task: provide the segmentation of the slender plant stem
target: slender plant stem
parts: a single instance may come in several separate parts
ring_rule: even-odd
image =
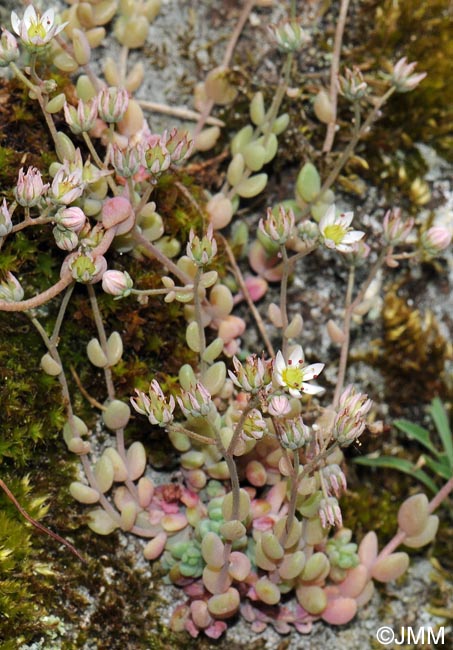
[[[355,267],[351,266],[349,270],[348,281],[345,302],[343,330],[344,339],[341,348],[339,366],[336,385],[332,407],[335,409],[338,405],[341,393],[343,388],[349,352],[350,334],[350,325],[352,316],[352,312],[350,306],[352,302],[352,298],[355,276]]]
[[[100,342],[101,348],[106,357],[108,358],[107,342],[107,338],[103,322],[94,288],[92,285],[87,285],[88,292],[93,315]],[[112,377],[112,372],[110,366],[105,366],[104,372],[108,395],[109,400],[115,400],[115,390]]]
[[[247,1],[242,10],[240,17],[230,38],[229,42],[225,51],[221,66],[225,68],[228,67],[238,40],[255,3],[255,0],[247,0]],[[203,109],[194,131],[193,137],[195,138],[202,130],[214,106],[214,101],[208,100]]]
[[[139,105],[146,110],[169,115],[185,120],[197,121],[201,118],[201,114],[199,112],[188,109],[184,107],[178,107],[170,106],[159,103],[146,100],[138,100]],[[222,127],[225,126],[225,122],[217,118],[208,116],[205,121],[206,124]]]
[[[129,52],[129,48],[127,46],[123,45],[120,52],[119,67],[119,75],[120,79],[119,86],[124,87],[126,79],[127,71],[127,61]]]
[[[193,284],[193,278],[184,272],[169,258],[163,253],[153,244],[147,240],[136,228],[133,232],[133,236],[135,240],[148,255],[160,262],[163,267],[165,267],[182,282],[185,284]],[[0,307],[1,309],[1,302]]]
[[[73,282],[67,289],[65,294],[62,300],[54,327],[52,335],[50,340],[53,345],[57,346],[59,339],[59,334],[68,305],[75,286],[75,282]]]
[[[279,541],[282,546],[284,546],[287,540],[292,528],[295,516],[299,483],[298,479],[300,466],[299,451],[296,449],[293,454],[293,470],[290,478],[291,482],[290,497],[287,516],[286,523]]]
[[[82,136],[85,142],[96,165],[103,171],[107,171],[108,169],[97,153],[97,152],[88,133],[82,131]],[[105,177],[107,182],[113,194],[116,196],[119,194],[119,189],[115,182],[110,173]]]
[[[331,151],[335,136],[337,109],[338,87],[337,88],[340,60],[343,36],[349,4],[349,0],[341,0],[339,16],[336,28],[333,55],[331,67],[330,86],[329,96],[333,114],[332,120],[329,122],[323,148],[323,152],[327,153]]]
[[[359,140],[369,129],[378,116],[382,107],[395,91],[395,87],[393,85],[385,94],[378,99],[375,106],[370,112],[367,118],[358,131],[354,130],[353,136],[323,184],[317,196],[313,199],[312,203],[316,203],[329,188],[333,185],[344,166],[353,152]],[[308,205],[301,211],[300,220],[308,215],[310,211],[310,205]]]
[[[22,516],[33,526],[38,530],[54,539],[65,546],[77,557],[86,565],[87,561],[73,545],[65,539],[56,533],[52,531],[30,516],[17,500],[4,481],[0,478],[0,487]]]
[[[200,296],[199,291],[201,277],[203,272],[202,267],[197,267],[196,274],[194,279],[193,288],[195,319],[198,327],[199,341],[199,346],[200,368],[202,377],[207,367],[207,363],[203,358],[206,348],[206,340]]]
[[[42,216],[22,221],[21,223],[17,224],[12,228],[11,233],[15,233],[20,231],[31,226],[45,225],[54,221],[53,217]]]
[[[73,281],[72,275],[69,273],[65,273],[58,282],[48,289],[41,293],[29,299],[20,301],[19,302],[0,300],[0,311],[6,311],[17,312],[30,310],[44,304],[59,294],[70,285]]]
[[[245,421],[250,411],[254,409],[259,403],[259,398],[255,395],[248,403],[244,408],[238,421],[235,427],[233,436],[226,451],[228,455],[234,456],[235,447],[240,435],[241,435]]]
[[[230,262],[232,270],[244,297],[255,321],[264,343],[271,358],[275,357],[275,351],[269,338],[262,318],[252,299],[232,250],[226,238],[220,235],[226,252]]]
[[[286,247],[283,243],[280,247],[280,251],[283,262],[282,267],[282,274],[280,288],[280,309],[282,325],[282,352],[284,357],[287,358],[288,346],[288,340],[285,334],[285,331],[288,325],[287,302],[287,292],[289,273],[288,255],[287,254]]]
[[[192,431],[178,424],[172,424],[168,425],[168,429],[186,435],[192,439],[203,444],[213,445],[216,444],[216,440],[199,434]]]

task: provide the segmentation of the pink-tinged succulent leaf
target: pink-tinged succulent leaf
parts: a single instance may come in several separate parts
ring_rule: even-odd
[[[305,635],[310,634],[313,628],[313,621],[309,621],[305,623],[294,622],[294,626],[299,633]]]
[[[152,480],[147,477],[142,477],[139,481],[137,487],[138,493],[138,497],[139,505],[143,508],[148,507],[151,502],[154,494],[154,484]]]
[[[218,336],[226,343],[230,342],[230,341],[239,337],[244,333],[246,325],[244,320],[241,318],[230,314],[221,320],[218,329]]]
[[[88,525],[91,530],[98,534],[103,535],[107,535],[114,531],[119,526],[119,522],[114,521],[107,512],[101,508],[99,508],[94,510],[89,513],[89,518]]]
[[[228,618],[234,615],[239,608],[240,600],[239,592],[235,588],[231,587],[224,593],[213,595],[208,601],[208,607],[210,614],[218,618]]]
[[[190,607],[191,614],[193,621],[197,627],[202,629],[206,628],[213,623],[213,620],[209,613],[206,601],[200,600],[196,600],[191,602]]]
[[[368,603],[371,599],[374,593],[375,588],[374,584],[371,579],[366,585],[363,591],[356,598],[358,608],[361,608]]]
[[[187,526],[188,522],[187,517],[182,513],[178,513],[174,514],[167,514],[162,517],[161,522],[162,527],[166,532],[173,533],[181,530]]]
[[[219,536],[210,530],[202,539],[201,548],[203,558],[207,564],[211,569],[221,569],[224,563],[224,545]]]
[[[273,561],[277,561],[282,559],[284,555],[284,550],[277,537],[272,532],[268,531],[261,536],[261,546],[263,551],[268,558]]]
[[[251,626],[252,632],[259,634],[265,631],[267,627],[267,623],[262,621],[254,621]]]
[[[256,460],[251,460],[247,465],[245,471],[247,480],[254,486],[258,487],[262,487],[266,484],[267,474],[265,467],[260,462]]]
[[[251,506],[251,512],[253,519],[258,519],[259,517],[263,517],[267,515],[271,512],[271,507],[267,500],[263,499],[253,499]]]
[[[371,531],[363,538],[359,546],[358,553],[360,560],[361,564],[365,565],[369,570],[372,567],[377,556],[378,552],[378,540],[375,532]]]
[[[305,556],[303,552],[299,550],[294,553],[286,554],[283,559],[278,569],[279,574],[283,580],[290,580],[294,579],[299,576],[303,569],[305,564]]]
[[[410,548],[419,548],[423,546],[432,542],[437,532],[439,524],[439,519],[437,515],[430,515],[423,531],[418,535],[413,536],[409,536],[404,540],[404,544]]]
[[[192,508],[197,506],[200,500],[198,495],[194,492],[190,490],[183,486],[181,495],[180,500],[187,508]]]
[[[250,575],[251,571],[251,563],[249,559],[245,554],[240,552],[235,551],[230,554],[229,563],[229,574],[233,579],[241,582],[246,580],[246,578]]]
[[[284,545],[285,549],[291,548],[293,546],[300,540],[302,533],[302,522],[296,519],[294,519],[292,523],[290,531],[288,536]],[[280,538],[282,536],[287,523],[287,516],[281,518],[275,523],[274,530],[274,534]]]
[[[372,568],[371,574],[373,578],[381,582],[387,582],[398,579],[407,569],[409,565],[409,556],[403,552],[397,552],[391,554],[388,556],[377,560]]]
[[[274,624],[274,628],[279,634],[284,635],[289,634],[291,631],[291,626],[287,623],[283,621],[276,621]]]
[[[412,496],[405,500],[398,510],[398,522],[400,529],[404,531],[409,536],[419,536],[425,528],[429,517],[429,504],[427,496],[421,493]]]
[[[210,593],[215,595],[224,594],[230,586],[232,582],[231,576],[227,573],[223,575],[222,569],[211,569],[210,567],[206,566],[203,571],[203,584]]]
[[[147,460],[146,456],[146,452],[144,447],[141,442],[135,441],[129,448],[126,455],[127,459],[127,464],[129,472],[129,476],[132,480],[136,480],[141,477],[146,467]]]
[[[192,582],[185,586],[184,587],[184,593],[189,597],[195,599],[200,599],[206,595],[206,591],[202,583],[197,581],[198,582]]]
[[[262,298],[266,293],[268,288],[268,284],[265,279],[260,277],[254,276],[247,276],[244,280],[247,289],[251,299],[254,302],[256,302]],[[241,302],[245,298],[241,290],[234,297],[234,303],[235,305]]]
[[[364,589],[369,579],[368,569],[363,565],[359,565],[349,571],[345,579],[338,585],[342,596],[356,598]]]
[[[165,532],[161,532],[154,538],[147,543],[144,549],[144,557],[149,560],[155,560],[161,555],[164,550],[167,539],[167,535]]]
[[[184,604],[177,606],[173,612],[170,621],[170,629],[175,632],[180,632],[184,631],[186,622],[189,616],[190,612],[189,607]]]
[[[286,481],[281,481],[273,486],[267,494],[266,499],[271,506],[271,512],[278,513],[286,497],[286,492],[287,486]]]
[[[277,567],[276,563],[271,560],[264,552],[261,544],[261,540],[258,540],[256,544],[255,551],[255,561],[257,566],[262,569],[266,571],[274,571]]]
[[[338,597],[328,602],[327,606],[324,610],[321,617],[328,623],[334,625],[342,625],[352,620],[357,612],[357,603],[353,598],[343,597]]]
[[[305,611],[306,610],[309,614],[316,615],[320,615],[325,609],[328,603],[327,596],[324,590],[320,586],[312,585],[311,586],[301,585],[296,589],[296,593],[298,601]]]
[[[121,511],[128,503],[133,503],[134,499],[128,489],[124,486],[119,486],[115,491],[113,499],[116,507]]]
[[[200,631],[192,619],[188,618],[185,622],[184,627],[185,630],[189,633],[191,637],[196,638],[197,638],[200,632]]]
[[[225,622],[221,621],[216,621],[206,628],[203,632],[210,638],[217,639],[226,631],[228,626]]]
[[[255,585],[255,590],[258,597],[261,601],[269,605],[276,605],[280,601],[281,595],[280,591],[276,584],[272,582],[267,578],[263,577],[258,580]]]
[[[253,270],[261,277],[270,282],[277,282],[281,280],[283,269],[283,265],[277,256],[269,257],[261,243],[257,239],[250,245],[249,256],[249,263]]]

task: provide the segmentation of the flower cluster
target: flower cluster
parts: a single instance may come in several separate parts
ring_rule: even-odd
[[[164,427],[173,421],[173,412],[176,404],[173,396],[169,397],[168,402],[157,380],[152,380],[149,388],[148,395],[141,391],[136,389],[137,396],[130,399],[132,406],[137,412],[147,416],[151,424],[157,425]]]
[[[333,438],[343,447],[349,446],[352,443],[363,433],[366,425],[366,416],[370,410],[373,402],[364,394],[358,392],[351,384],[342,393],[340,397],[339,404],[333,427]]]

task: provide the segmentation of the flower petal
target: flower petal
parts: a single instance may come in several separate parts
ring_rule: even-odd
[[[16,34],[20,36],[20,20],[16,12],[12,11],[11,16],[11,21],[12,27]]]
[[[336,216],[335,205],[333,204],[329,206],[329,207],[325,213],[321,218],[319,222],[319,228],[321,232],[323,231],[326,226],[331,225],[335,222]]]
[[[23,17],[23,22],[26,27],[27,31],[31,24],[36,24],[38,21],[38,19],[36,11],[33,5],[28,5],[26,9],[25,10]]]
[[[290,362],[291,360],[291,365],[294,364],[298,364],[302,362],[304,358],[303,353],[302,347],[300,345],[296,345],[292,351],[289,357]]]
[[[341,213],[340,218],[340,222],[342,226],[346,227],[350,226],[351,223],[353,219],[354,213],[351,211],[345,213]]]
[[[344,244],[349,244],[354,243],[362,239],[365,234],[363,231],[352,230],[352,231],[347,232],[344,236],[342,242]]]
[[[283,356],[282,352],[279,350],[277,353],[275,361],[274,367],[277,373],[281,374],[286,368],[286,363]]]
[[[324,368],[325,364],[320,363],[316,363],[308,366],[303,369],[303,381],[309,381],[313,379],[317,378]]]
[[[309,384],[303,382],[302,384],[302,388],[303,392],[307,394],[314,395],[319,394],[325,391],[326,390],[322,387]]]

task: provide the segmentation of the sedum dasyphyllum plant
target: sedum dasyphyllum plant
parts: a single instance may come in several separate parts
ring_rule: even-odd
[[[21,168],[9,202],[4,198],[0,213],[0,244],[34,228],[52,229],[56,257],[61,257],[60,280],[40,293],[28,296],[28,281],[8,271],[0,284],[0,309],[25,314],[40,333],[47,350],[40,361],[43,371],[58,378],[68,412],[63,434],[68,450],[80,457],[83,476],[68,488],[75,499],[91,507],[89,527],[104,536],[118,529],[145,539],[144,557],[159,561],[170,581],[183,589],[187,601],[173,612],[172,629],[218,637],[226,630],[228,621],[240,612],[257,633],[270,624],[279,632],[307,632],[317,618],[334,625],[349,622],[372,595],[375,581],[386,582],[400,577],[408,567],[409,557],[397,547],[419,548],[433,540],[439,523],[433,512],[453,488],[451,479],[430,502],[423,493],[411,497],[399,507],[397,535],[380,551],[374,531],[356,545],[351,530],[344,528],[339,500],[347,488],[343,452],[364,433],[374,403],[359,388],[345,383],[352,318],[369,310],[376,276],[404,260],[418,261],[441,254],[451,243],[451,232],[440,224],[417,233],[413,221],[396,208],[386,211],[378,239],[367,239],[351,213],[336,209],[333,185],[363,134],[369,130],[392,93],[411,91],[425,77],[403,58],[387,74],[385,93],[375,97],[360,70],[347,70],[340,76],[334,59],[331,93],[321,89],[313,102],[315,114],[327,127],[325,152],[333,147],[338,92],[350,103],[354,117],[350,141],[323,180],[313,160],[303,161],[292,196],[266,210],[248,248],[249,263],[258,276],[245,281],[233,253],[247,241],[244,223],[228,230],[242,200],[261,195],[269,182],[264,167],[278,155],[279,137],[291,121],[287,113],[280,113],[295,58],[311,37],[296,18],[293,2],[289,19],[271,28],[271,36],[284,58],[281,80],[269,107],[260,92],[250,102],[250,121],[231,138],[231,155],[222,188],[200,202],[176,179],[180,192],[195,204],[205,226],[182,241],[171,237],[151,195],[163,176],[176,176],[195,150],[206,151],[221,134],[217,122],[205,129],[213,104],[230,104],[237,92],[228,74],[228,58],[208,75],[197,95],[198,123],[193,133],[172,129],[158,134],[151,132],[135,94],[145,73],[140,63],[128,71],[128,50],[142,47],[160,2],[129,2],[73,3],[60,17],[50,8],[42,14],[31,5],[11,17],[12,31],[2,30],[0,63],[21,81],[42,110],[58,156],[48,169]],[[148,391],[137,389],[128,402],[117,399],[112,370],[124,355],[121,332],[106,329],[97,298],[100,290],[118,300],[152,301],[153,307],[164,311],[168,302],[182,303],[187,323],[185,338],[188,348],[199,356],[196,365],[182,364],[176,385],[170,392],[151,374]],[[322,360],[307,360],[303,351],[303,320],[299,314],[289,318],[287,302],[289,275],[302,272],[301,259],[323,250],[331,264],[345,263],[349,270],[342,325],[330,320],[326,329],[340,353],[333,399],[326,399]],[[90,441],[88,427],[76,412],[58,346],[75,284],[85,285],[97,331],[86,347],[88,361],[104,373],[106,393],[101,422],[113,435],[100,456]],[[133,412],[167,435],[180,456],[179,484],[156,484],[147,468],[147,453],[141,441],[126,446],[124,432]],[[114,268],[117,252],[154,259],[160,265],[161,289],[138,289],[125,267]],[[103,80],[90,67],[91,52],[101,43],[109,20],[114,19],[114,33],[123,48],[120,62],[105,61]],[[246,322],[232,312],[240,298],[245,298],[264,342],[264,349],[245,356],[241,348]],[[279,297],[268,309],[271,337],[253,302],[267,291],[267,282],[279,283]],[[216,267],[219,249],[227,255],[241,292],[235,297]],[[57,91],[50,64],[75,78],[75,93],[70,97]],[[42,321],[47,302],[59,299],[59,312],[50,334]],[[370,266],[363,284],[356,286],[356,268]]]

